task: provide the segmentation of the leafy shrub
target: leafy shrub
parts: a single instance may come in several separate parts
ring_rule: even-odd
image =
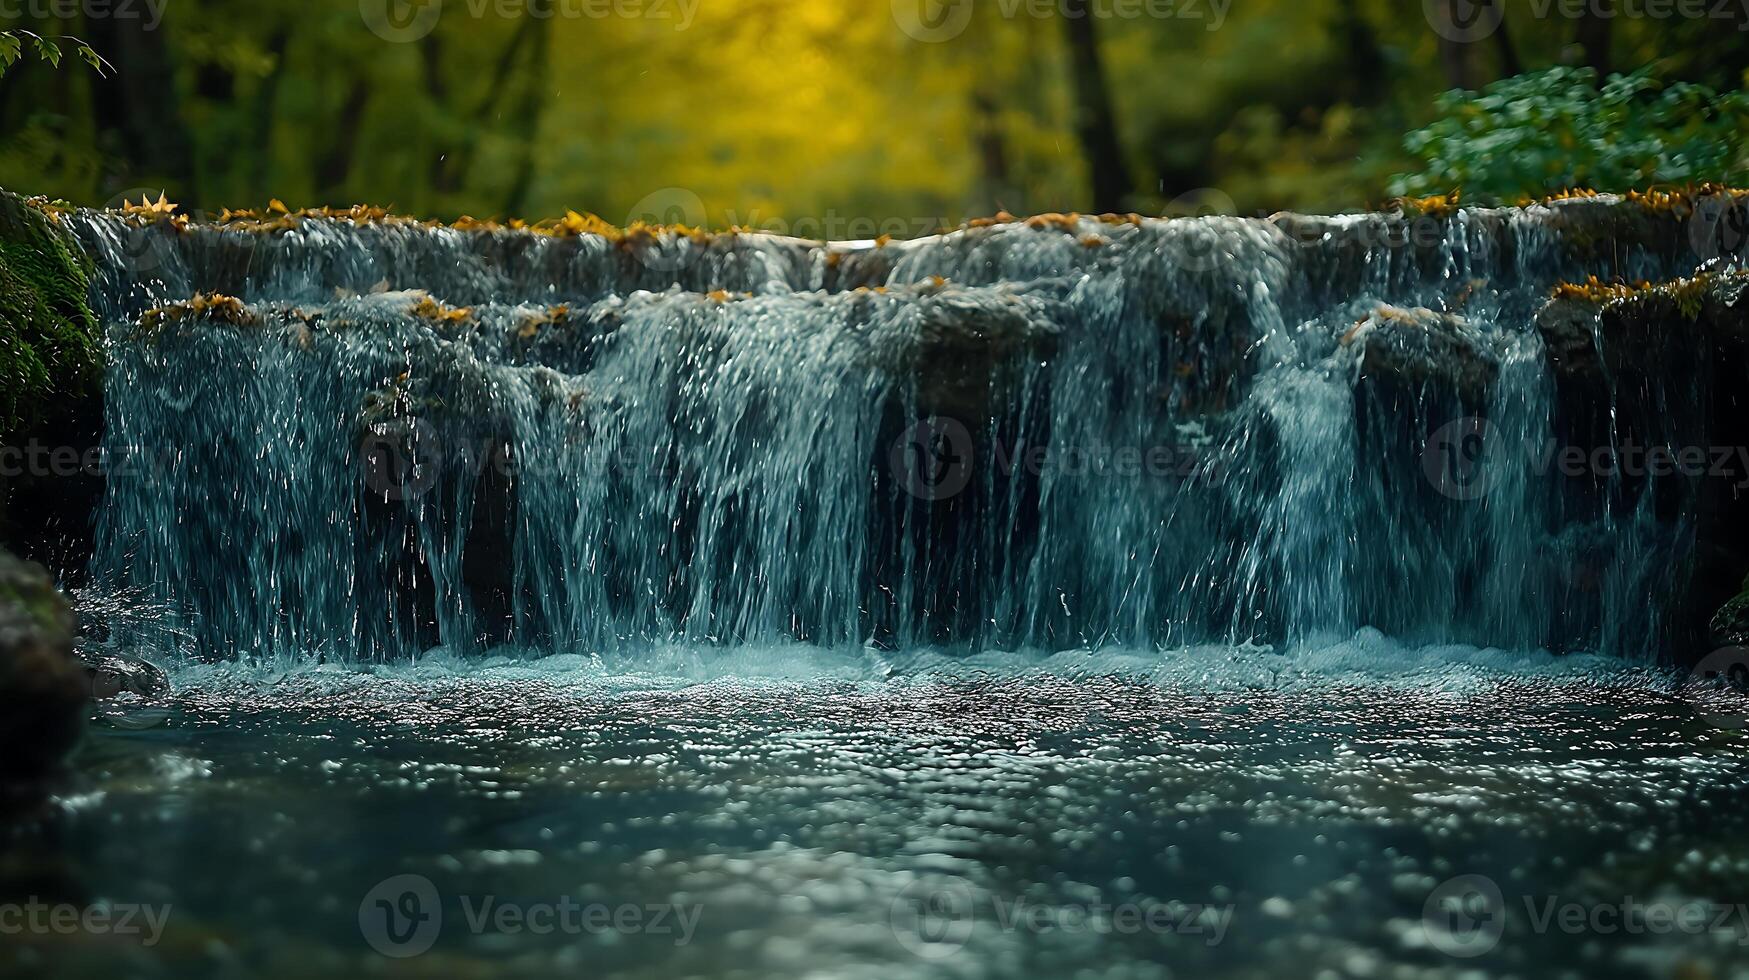
[[[1749,130],[1749,92],[1720,93],[1701,85],[1661,82],[1645,70],[1629,75],[1612,75],[1600,90],[1592,69],[1557,68],[1500,80],[1479,93],[1457,90],[1442,95],[1437,102],[1442,118],[1406,137],[1405,148],[1424,165],[1419,173],[1399,175],[1392,182],[1392,194],[1416,196],[1461,189],[1467,200],[1512,203],[1574,186],[1617,192],[1659,183],[1682,184],[1710,181],[1741,184],[1749,173],[1744,139]]]

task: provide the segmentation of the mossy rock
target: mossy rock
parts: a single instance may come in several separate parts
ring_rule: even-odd
[[[29,780],[52,772],[77,744],[84,728],[87,694],[85,671],[73,652],[75,621],[72,611],[44,569],[0,551],[0,781]]]
[[[0,436],[13,434],[43,417],[54,404],[83,397],[99,383],[101,371],[101,338],[98,322],[87,304],[91,267],[73,238],[50,212],[11,193],[0,191]]]
[[[1749,345],[1749,304],[1742,300],[1749,291],[1749,273],[1727,268],[1659,283],[1606,283],[1594,278],[1585,283],[1562,283],[1537,317],[1537,323],[1558,378],[1617,376],[1624,372],[1651,374],[1671,370],[1671,359],[1702,349],[1719,364],[1738,364]]]

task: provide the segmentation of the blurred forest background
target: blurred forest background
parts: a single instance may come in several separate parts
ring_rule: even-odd
[[[1537,99],[1573,116],[1606,105],[1600,83],[1613,72],[1647,71],[1594,125],[1607,127],[1644,117],[1632,100],[1677,82],[1667,126],[1712,149],[1700,175],[1725,179],[1743,170],[1742,98],[1749,64],[1749,3],[1707,4],[1706,19],[1563,16],[1507,0],[1503,27],[1467,43],[1435,31],[1430,11],[1449,0],[1195,0],[1170,18],[1063,17],[1101,0],[1056,0],[1043,10],[1012,0],[644,0],[638,16],[591,16],[586,0],[165,0],[154,30],[147,0],[130,0],[139,16],[10,17],[0,27],[81,38],[113,66],[105,76],[70,58],[58,68],[25,56],[0,77],[0,187],[100,206],[159,189],[187,208],[373,203],[428,217],[551,216],[575,207],[620,223],[637,216],[799,231],[814,237],[865,237],[872,223],[899,235],[998,211],[1348,210],[1379,204],[1394,192],[1443,190],[1440,181],[1540,146],[1489,193],[1531,192],[1576,178],[1639,182],[1687,174],[1698,166],[1644,147],[1619,173],[1572,163],[1576,141],[1615,142],[1616,134],[1559,133],[1522,106]],[[1523,89],[1496,99],[1488,126],[1465,124],[1481,101],[1440,95],[1502,82]],[[374,8],[412,27],[397,41],[370,27]],[[915,36],[956,16],[968,19],[944,41]],[[1513,119],[1519,143],[1498,135],[1499,119]]]

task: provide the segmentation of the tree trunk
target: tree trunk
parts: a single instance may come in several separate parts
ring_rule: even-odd
[[[512,74],[524,45],[533,42],[539,45],[546,37],[543,23],[550,18],[531,17],[524,19],[500,55],[478,106],[459,123],[465,130],[460,145],[451,151],[441,149],[433,163],[433,189],[440,194],[451,194],[464,187],[483,133],[499,100],[509,88]],[[440,49],[433,34],[427,40],[430,46],[425,49],[425,72],[428,90],[441,111],[447,106],[448,98],[439,60]]]
[[[351,171],[365,112],[371,93],[368,81],[361,77],[353,80],[334,123],[334,139],[317,161],[315,177],[318,195],[325,204],[340,205],[352,203],[336,200],[331,197],[342,189]]]
[[[105,192],[153,179],[177,182],[173,195],[189,205],[199,200],[193,168],[192,140],[184,122],[176,88],[174,66],[164,31],[145,31],[139,22],[112,17],[87,17],[85,25],[86,41],[116,69],[108,78],[91,80],[94,123],[111,150],[126,162],[127,172],[115,176],[116,185]]]
[[[516,118],[522,133],[515,174],[506,199],[505,218],[514,217],[525,213],[534,178],[540,142],[540,125],[548,84],[548,69],[550,54],[550,19],[530,20],[533,29],[530,73]]]
[[[469,131],[466,139],[454,157],[450,175],[451,189],[458,190],[465,186],[483,134],[500,99],[510,89],[510,81],[524,45],[544,38],[543,26],[547,18],[526,17],[503,51],[486,88],[485,93],[467,124]]]
[[[279,86],[284,75],[290,39],[290,27],[281,26],[274,31],[267,44],[267,51],[274,60],[273,67],[261,82],[255,94],[253,114],[253,132],[250,140],[251,146],[250,182],[247,189],[250,194],[262,194],[267,184],[272,156],[273,119]]]
[[[1441,37],[1439,43],[1441,64],[1448,83],[1452,88],[1470,90],[1476,88],[1474,71],[1470,56],[1470,47],[1466,44]]]
[[[440,32],[434,31],[420,41],[419,48],[426,91],[434,110],[439,113],[446,113],[449,101],[448,87],[442,71],[443,51]],[[446,171],[448,166],[448,150],[444,136],[440,134],[431,149],[428,164],[428,190],[440,194],[448,192]],[[447,126],[448,119],[438,120]]]
[[[1501,62],[1501,77],[1512,77],[1523,73],[1523,68],[1502,10],[1501,20],[1493,35]],[[1503,0],[1491,0],[1492,3],[1501,3]]]
[[[1463,24],[1460,5],[1469,5],[1473,0],[1444,0],[1446,21],[1444,25],[1432,25],[1438,38],[1438,46],[1441,65],[1449,85],[1454,88],[1472,90],[1478,87],[1473,47],[1471,42],[1457,39],[1453,34],[1453,29]]]
[[[987,92],[979,91],[973,95],[973,108],[977,123],[976,139],[982,172],[985,198],[994,210],[1005,209],[1011,204],[1012,184],[1008,153],[997,100]]]
[[[1065,35],[1070,55],[1076,105],[1075,126],[1090,171],[1093,211],[1113,212],[1123,210],[1126,196],[1133,190],[1127,175],[1115,120],[1115,115],[1107,85],[1089,0],[1062,0]]]
[[[1583,50],[1586,63],[1597,71],[1600,80],[1607,78],[1613,69],[1612,59],[1613,19],[1598,16],[1594,13],[1586,13],[1577,23],[1577,40]]]
[[[1358,105],[1378,104],[1386,95],[1389,89],[1384,84],[1384,67],[1386,63],[1377,34],[1359,7],[1358,0],[1342,0],[1339,21],[1339,29],[1346,51],[1347,70],[1341,79],[1345,96]]]
[[[1478,46],[1485,41],[1492,41],[1499,59],[1501,76],[1514,76],[1523,73],[1523,66],[1513,41],[1502,0],[1443,0],[1445,23],[1432,25],[1437,33],[1441,64],[1449,84],[1454,87],[1469,90],[1479,89],[1487,79],[1479,65]]]

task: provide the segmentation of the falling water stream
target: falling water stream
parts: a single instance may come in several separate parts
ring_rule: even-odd
[[[1399,637],[1534,649],[1597,650],[1657,661],[1659,637],[1641,580],[1623,575],[1581,597],[1565,587],[1573,563],[1680,568],[1680,536],[1647,542],[1612,525],[1629,506],[1564,505],[1552,475],[1529,472],[1554,430],[1555,401],[1532,316],[1554,282],[1576,273],[1531,210],[1480,225],[1464,211],[1445,225],[1432,268],[1382,244],[1346,264],[1264,222],[1229,218],[1115,224],[1085,217],[1066,228],[1010,224],[849,252],[752,235],[617,248],[601,240],[314,220],[276,235],[202,228],[170,238],[105,215],[81,216],[79,231],[107,274],[96,292],[112,328],[106,447],[111,458],[143,461],[103,502],[95,579],[140,590],[185,617],[201,659],[395,661],[433,649],[591,652],[670,641],[735,646],[795,640],[828,647],[1061,649],[1330,639],[1373,625]],[[1502,362],[1490,404],[1466,406],[1433,384],[1369,405],[1352,330],[1382,304],[1460,314],[1483,356]],[[1483,460],[1486,497],[1441,492],[1423,473],[1442,425],[1485,416],[1509,449]],[[204,290],[240,296],[250,326],[141,320],[141,314]],[[1574,553],[1587,530],[1608,538],[1607,552]],[[904,446],[922,435],[928,470]],[[1629,262],[1669,275],[1650,254]]]

